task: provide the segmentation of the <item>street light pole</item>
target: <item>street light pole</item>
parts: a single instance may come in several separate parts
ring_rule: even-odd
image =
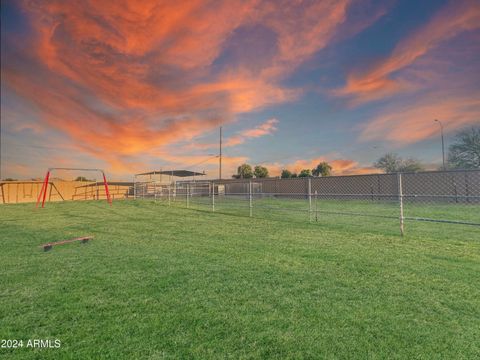
[[[440,125],[441,133],[442,151],[443,171],[444,170],[446,170],[445,161],[445,155],[444,138],[444,130],[443,125],[441,121],[437,119],[433,120],[438,123]]]

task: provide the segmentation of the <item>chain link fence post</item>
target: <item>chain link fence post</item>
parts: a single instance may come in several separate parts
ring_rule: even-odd
[[[137,197],[136,194],[137,194],[136,187],[137,183],[136,180],[136,176],[134,176],[133,186],[134,194],[134,199],[135,201]]]
[[[249,181],[249,216],[252,217],[253,215],[253,207],[252,190],[252,181]]]
[[[171,184],[169,184],[167,188],[168,190],[168,205],[171,206]]]
[[[186,207],[189,208],[189,185],[187,182],[186,187]]]
[[[309,210],[309,221],[312,222],[312,201],[311,184],[311,178],[308,178],[308,192]]]
[[[452,178],[452,179],[454,191],[455,201],[455,203],[458,203],[458,191],[457,186],[454,175]]]
[[[212,183],[212,212],[215,212],[215,183]]]
[[[465,185],[465,191],[466,199],[467,203],[470,203],[470,197],[469,180],[468,173],[465,169],[464,173]]]
[[[157,202],[157,183],[155,179],[154,180],[154,201]]]
[[[401,236],[404,236],[404,215],[403,196],[402,176],[401,172],[400,174],[399,172],[397,176],[398,182],[398,193],[400,212],[400,218],[399,216],[400,224],[400,230]]]
[[[318,194],[317,190],[315,190],[315,221],[318,222]]]

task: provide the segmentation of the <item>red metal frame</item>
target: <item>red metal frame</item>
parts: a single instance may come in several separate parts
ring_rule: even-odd
[[[104,171],[102,169],[76,168],[48,168],[41,190],[37,199],[36,206],[37,208],[42,198],[42,208],[44,208],[48,187],[50,176],[53,170],[61,170],[82,171],[96,171],[102,173],[103,181],[104,185],[108,203],[112,206],[112,200],[110,196],[108,184]]]

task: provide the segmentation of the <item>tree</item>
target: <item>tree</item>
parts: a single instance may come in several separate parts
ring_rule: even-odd
[[[420,163],[420,161],[414,158],[409,158],[405,160],[402,160],[400,167],[398,170],[400,172],[416,172],[424,170],[424,166]]]
[[[398,172],[401,164],[402,160],[397,154],[393,153],[388,153],[386,154],[380,158],[374,163],[374,167],[382,170],[387,173],[393,173]]]
[[[312,175],[315,176],[330,176],[331,174],[332,166],[326,162],[322,162],[318,164],[316,168],[312,169]]]
[[[298,176],[299,177],[310,177],[312,176],[311,171],[310,169],[303,169]]]
[[[256,165],[254,169],[254,174],[256,178],[264,178],[268,177],[269,173],[267,168],[259,165]]]
[[[395,153],[387,153],[379,159],[374,163],[374,167],[384,170],[386,173],[409,172],[415,172],[424,170],[424,167],[418,159],[412,158],[403,159]]]
[[[292,178],[292,172],[288,171],[290,170],[284,169],[283,169],[281,173],[281,178]]]
[[[448,161],[449,167],[459,169],[480,169],[480,126],[475,126],[461,131],[456,134],[455,141],[456,142],[449,147]]]
[[[75,181],[86,182],[93,181],[91,180],[90,180],[82,176],[78,176],[75,180]]]
[[[237,169],[237,174],[232,176],[235,178],[240,179],[246,179],[253,178],[253,172],[252,167],[248,164],[245,163],[245,164],[240,165]]]

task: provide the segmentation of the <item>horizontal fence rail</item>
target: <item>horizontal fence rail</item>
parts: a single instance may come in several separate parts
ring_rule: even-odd
[[[150,199],[175,205],[247,216],[273,216],[278,213],[281,219],[293,218],[305,221],[322,221],[325,215],[334,216],[372,218],[397,221],[402,235],[407,221],[430,222],[476,226],[480,226],[480,169],[470,171],[446,171],[415,173],[318,177],[287,179],[247,179],[200,181],[180,181],[164,184],[146,181],[135,183],[135,198],[140,199]]]

